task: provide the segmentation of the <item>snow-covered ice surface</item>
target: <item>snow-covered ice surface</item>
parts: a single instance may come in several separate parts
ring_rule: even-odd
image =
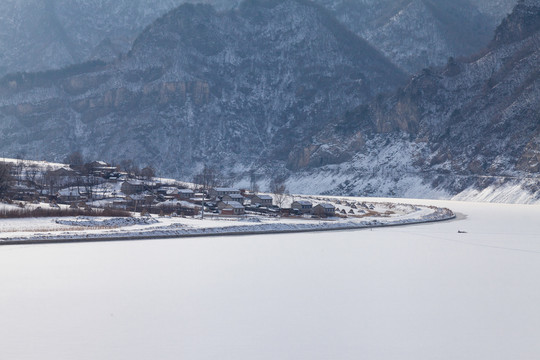
[[[477,360],[540,359],[540,220],[540,206],[413,200],[411,202],[448,207],[458,213],[458,219],[449,222],[349,231],[232,237],[210,237],[128,242],[111,242],[0,247],[0,359],[130,359],[402,359]]]

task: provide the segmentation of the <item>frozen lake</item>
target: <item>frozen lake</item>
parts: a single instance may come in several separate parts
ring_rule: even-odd
[[[459,220],[441,223],[354,231],[124,242],[10,246],[0,246],[0,359],[235,359],[476,359],[540,359],[540,206],[462,203],[458,202],[415,200],[414,203],[445,206],[460,214]]]

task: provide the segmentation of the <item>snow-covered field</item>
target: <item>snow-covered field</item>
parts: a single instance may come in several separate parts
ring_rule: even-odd
[[[447,207],[458,213],[458,219],[440,223],[349,231],[232,237],[213,237],[124,242],[7,246],[0,247],[0,358],[5,359],[324,359],[540,359],[540,206],[414,200],[410,202]]]

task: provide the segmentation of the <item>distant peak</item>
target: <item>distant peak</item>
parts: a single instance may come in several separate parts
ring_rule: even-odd
[[[520,0],[520,1],[513,10],[502,22],[496,30],[495,36],[491,46],[520,41],[530,36],[534,33],[540,30],[540,0]]]

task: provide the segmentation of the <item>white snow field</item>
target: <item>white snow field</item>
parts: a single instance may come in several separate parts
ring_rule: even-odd
[[[540,206],[410,200],[415,203],[448,207],[458,213],[458,219],[439,223],[347,231],[230,237],[208,237],[144,241],[8,246],[0,246],[0,359],[126,359],[218,359],[222,360],[287,359],[449,359],[525,360],[540,359]]]

